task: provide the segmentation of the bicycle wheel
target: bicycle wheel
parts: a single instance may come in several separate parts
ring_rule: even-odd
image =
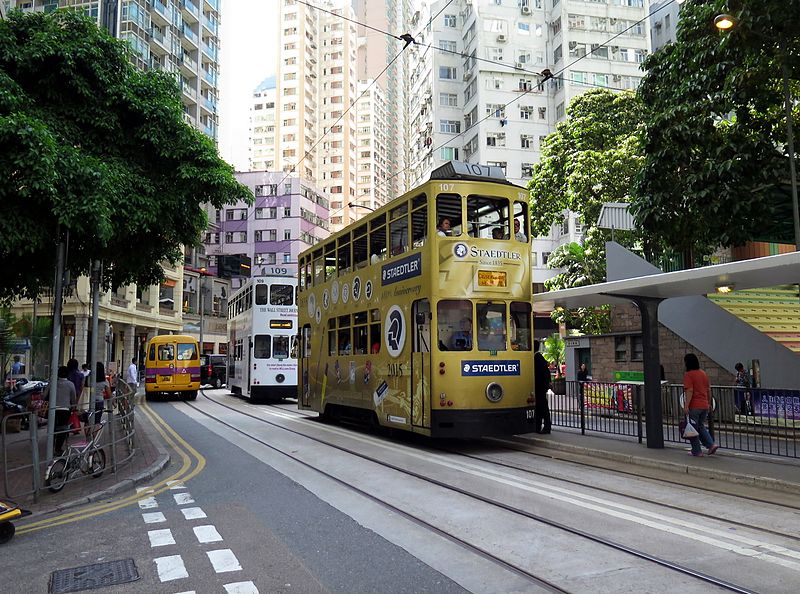
[[[45,483],[49,490],[54,493],[59,492],[65,485],[68,477],[67,468],[67,460],[64,458],[58,458],[53,461],[51,465],[47,470]]]
[[[104,450],[97,448],[90,456],[90,460],[91,476],[94,478],[98,478],[102,475],[106,465],[106,456]]]

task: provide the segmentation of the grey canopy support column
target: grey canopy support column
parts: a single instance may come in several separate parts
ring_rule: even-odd
[[[643,358],[646,428],[646,444],[648,448],[664,448],[663,415],[661,397],[661,382],[658,323],[658,308],[663,299],[636,296],[631,298],[638,308],[641,314]]]

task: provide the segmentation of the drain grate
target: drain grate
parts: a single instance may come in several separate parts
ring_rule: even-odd
[[[54,571],[51,575],[49,590],[50,594],[62,594],[100,588],[135,581],[140,578],[134,560],[132,558],[100,563],[68,569]]]

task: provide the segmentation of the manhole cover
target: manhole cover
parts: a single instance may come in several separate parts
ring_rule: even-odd
[[[54,571],[51,575],[49,593],[58,594],[94,589],[136,581],[140,577],[133,559],[118,560],[100,563],[74,568]]]

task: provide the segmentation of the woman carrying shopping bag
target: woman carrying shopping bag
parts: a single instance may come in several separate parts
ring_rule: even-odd
[[[684,413],[688,416],[698,435],[690,438],[691,448],[690,456],[702,457],[701,442],[707,449],[708,456],[714,454],[718,448],[705,425],[711,405],[710,383],[705,372],[701,370],[698,358],[694,353],[689,353],[684,356],[686,371],[684,378]]]

